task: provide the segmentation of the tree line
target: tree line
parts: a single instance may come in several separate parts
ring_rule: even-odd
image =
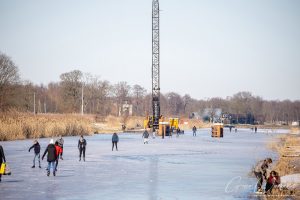
[[[10,57],[0,52],[0,110],[5,111],[13,108],[25,112],[48,113],[78,113],[83,112],[87,114],[95,114],[100,116],[117,115],[120,113],[120,107],[126,102],[132,105],[132,114],[135,116],[144,116],[152,113],[152,101],[151,91],[148,91],[143,87],[137,84],[132,86],[123,81],[113,84],[106,80],[102,80],[97,76],[77,70],[75,70],[61,74],[59,82],[52,82],[47,85],[36,85],[29,81],[22,80],[19,74],[18,68],[14,63]],[[192,112],[200,112],[207,108],[221,108],[223,113],[229,113],[239,115],[244,115],[251,114],[259,123],[268,122],[274,123],[280,121],[288,122],[300,120],[300,100],[295,101],[285,100],[281,101],[277,100],[265,100],[248,92],[239,92],[225,99],[217,97],[203,100],[199,100],[192,98],[188,93],[183,96],[175,92],[171,92],[161,95],[160,99],[161,103],[161,113],[166,116],[188,117]]]

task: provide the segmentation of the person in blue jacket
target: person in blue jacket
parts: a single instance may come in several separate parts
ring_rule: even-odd
[[[117,152],[118,150],[117,143],[119,142],[119,138],[117,134],[118,133],[114,133],[112,136],[112,152],[113,150],[115,145],[116,147]]]

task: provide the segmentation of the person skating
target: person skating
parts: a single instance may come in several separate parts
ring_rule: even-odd
[[[255,133],[257,133],[257,127],[255,125],[254,131],[255,129]]]
[[[147,130],[145,128],[144,134],[143,132],[142,138],[144,138],[144,144],[147,144],[145,143],[149,144],[148,143],[149,134]]]
[[[195,125],[192,129],[193,133],[193,136],[196,136],[196,133],[197,129]]]
[[[58,162],[59,160],[59,156],[61,155],[62,151],[62,149],[59,144],[57,140],[55,143],[56,154],[57,158],[56,157],[55,171],[57,171]]]
[[[6,163],[6,159],[4,153],[3,147],[0,145],[0,167],[2,163]],[[1,176],[2,176],[0,173],[0,183],[1,181]]]
[[[272,188],[273,190],[274,186],[279,185],[281,181],[280,182],[280,177],[278,173],[275,171],[271,171],[269,178],[268,177],[265,189],[266,194],[271,194],[272,192]]]
[[[60,159],[64,160],[63,159],[62,154],[63,156],[63,150],[64,140],[61,135],[60,135],[56,142],[58,142],[58,146],[62,147],[61,148],[61,153],[59,155]]]
[[[112,152],[113,150],[115,145],[116,147],[117,152],[118,150],[117,143],[119,142],[119,138],[117,134],[118,133],[114,133],[112,136]]]
[[[47,154],[47,163],[48,161],[47,176],[51,175],[50,174],[50,170],[52,165],[53,173],[54,177],[56,175],[55,166],[55,162],[57,158],[56,148],[55,147],[53,139],[51,139],[49,143],[49,144],[45,150],[44,155],[43,153],[42,160],[43,160],[45,155]]]
[[[38,159],[39,167],[40,168],[41,168],[40,157],[40,145],[37,140],[34,140],[34,144],[30,147],[28,151],[30,152],[33,147],[34,149],[34,155],[33,164],[32,168],[35,168],[35,162],[36,158]]]
[[[178,136],[179,138],[179,135],[181,131],[179,127],[176,129],[177,138]]]
[[[85,154],[87,142],[86,141],[83,137],[83,136],[82,134],[78,142],[79,156],[79,161],[81,161],[81,157],[83,154],[83,159],[85,162]]]
[[[153,127],[152,138],[155,139],[156,135],[156,131]]]
[[[267,169],[268,169],[270,164],[272,163],[272,159],[270,158],[268,158],[264,160],[259,162],[255,168],[254,171],[254,173],[257,179],[257,190],[258,192],[262,192],[262,189],[263,181],[267,179],[266,177],[267,175]]]

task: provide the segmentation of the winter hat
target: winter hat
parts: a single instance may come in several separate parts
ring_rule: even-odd
[[[52,138],[50,141],[50,144],[54,144],[54,140]]]

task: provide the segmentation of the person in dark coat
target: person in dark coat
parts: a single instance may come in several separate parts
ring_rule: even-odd
[[[192,130],[193,132],[193,136],[196,136],[196,132],[197,130],[196,126],[193,126]]]
[[[83,136],[82,134],[78,142],[79,156],[79,161],[81,161],[81,157],[83,154],[83,159],[85,162],[85,154],[87,142],[86,141],[83,137]]]
[[[45,155],[47,154],[47,163],[48,161],[47,176],[51,175],[50,174],[50,170],[52,165],[53,172],[53,176],[57,175],[56,174],[55,168],[55,164],[57,157],[56,149],[54,143],[53,139],[51,139],[49,144],[45,150],[44,155],[43,153],[42,160],[43,160]]]
[[[6,162],[6,159],[4,153],[3,148],[0,144],[0,167],[1,165],[1,164]],[[0,173],[0,183],[1,181],[1,176],[2,176]]]
[[[179,127],[176,129],[177,138],[178,136],[179,138],[179,135],[181,131]]]
[[[30,152],[33,147],[34,149],[34,155],[33,164],[32,168],[35,168],[35,159],[38,158],[39,166],[39,168],[41,168],[40,157],[40,145],[37,140],[34,140],[34,144],[30,147],[28,151]]]
[[[114,133],[112,136],[112,152],[113,150],[115,145],[116,147],[117,152],[118,150],[117,143],[119,142],[119,138],[117,134],[118,133]]]

